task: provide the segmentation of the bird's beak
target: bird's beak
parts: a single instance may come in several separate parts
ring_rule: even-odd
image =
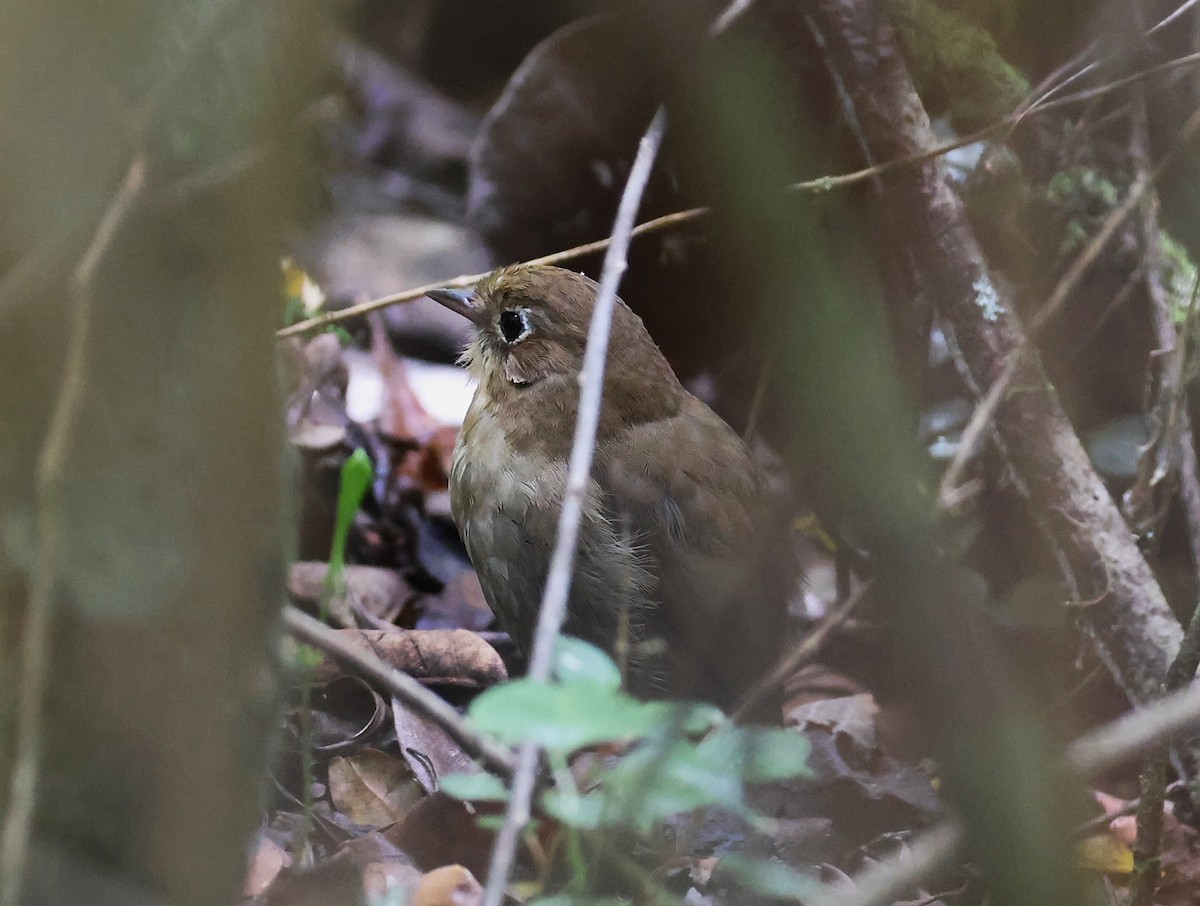
[[[479,324],[482,316],[481,309],[476,305],[472,291],[468,290],[448,288],[440,288],[427,291],[426,295],[443,306],[463,316],[475,324]]]

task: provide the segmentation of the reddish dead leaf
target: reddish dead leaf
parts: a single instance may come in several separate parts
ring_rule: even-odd
[[[455,864],[441,867],[430,872],[422,878],[411,901],[411,906],[477,906],[483,900],[483,889],[472,873],[462,865]]]
[[[330,613],[344,626],[353,627],[359,624],[354,615],[356,609],[380,620],[393,621],[408,603],[416,599],[416,592],[395,571],[377,567],[352,565],[345,568],[346,590],[329,601]],[[324,595],[328,564],[317,560],[293,563],[288,572],[288,591],[293,600],[317,608]]]
[[[432,447],[424,445],[416,449],[408,451],[401,460],[397,472],[416,487],[427,493],[436,493],[444,491],[448,488],[449,469],[445,464],[447,456]]]
[[[351,643],[380,657],[383,661],[425,683],[470,688],[485,688],[508,678],[503,662],[493,647],[473,633],[465,630],[397,630],[337,630]],[[326,661],[316,669],[318,680],[342,673],[341,668]]]
[[[383,827],[400,819],[424,794],[404,759],[373,749],[364,749],[350,756],[333,758],[328,767],[329,791],[335,806],[356,824],[374,827]]]
[[[1128,847],[1132,847],[1136,841],[1136,815],[1118,815],[1130,805],[1129,801],[1118,798],[1099,791],[1093,791],[1093,797],[1102,808],[1105,814],[1117,816],[1109,824],[1109,831],[1115,838]]]
[[[243,888],[244,895],[248,897],[258,896],[267,890],[282,870],[292,864],[292,856],[269,837],[260,836],[256,844],[254,852],[251,858]]]

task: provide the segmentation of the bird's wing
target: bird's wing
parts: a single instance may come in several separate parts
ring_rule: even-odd
[[[780,551],[767,549],[778,540],[775,517],[768,506],[759,473],[745,445],[722,420],[690,395],[677,416],[634,427],[606,445],[596,471],[616,518],[632,525],[649,551],[658,580],[665,628],[676,663],[670,668],[684,691],[730,703],[772,660],[782,641],[785,587],[771,561]]]
[[[533,458],[510,457],[493,469],[480,462],[461,464],[454,488],[454,515],[490,605],[519,646],[528,653],[547,576],[548,563],[556,537],[560,507],[566,483],[566,465]],[[564,631],[612,651],[618,611],[624,607],[630,613],[632,633],[637,634],[649,608],[652,577],[639,550],[611,519],[602,489],[593,481],[586,497],[570,594],[570,609]]]

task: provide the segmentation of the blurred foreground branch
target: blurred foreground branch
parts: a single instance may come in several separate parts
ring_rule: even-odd
[[[44,732],[43,708],[51,659],[49,652],[54,614],[54,584],[60,565],[63,506],[63,470],[73,446],[86,377],[92,317],[94,275],[145,183],[146,161],[140,154],[134,158],[75,270],[71,284],[72,309],[66,361],[49,428],[39,458],[36,477],[38,498],[36,562],[24,620],[17,701],[16,746],[8,799],[0,840],[0,906],[17,906],[21,901],[39,779]]]
[[[1200,682],[1142,710],[1130,713],[1086,734],[1066,748],[1064,765],[1082,780],[1092,779],[1174,738],[1193,733],[1200,728]],[[807,906],[889,906],[908,891],[953,865],[965,841],[964,829],[958,821],[951,820],[922,835],[901,857],[876,864],[856,878],[856,890],[849,894],[831,892],[808,902]]]

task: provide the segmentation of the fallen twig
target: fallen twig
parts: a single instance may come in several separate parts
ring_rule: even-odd
[[[329,654],[358,674],[378,684],[391,694],[429,718],[445,730],[470,755],[477,758],[492,770],[504,776],[512,776],[516,766],[516,759],[510,749],[481,733],[450,704],[409,675],[389,665],[372,653],[349,642],[335,630],[289,604],[283,611],[284,626],[296,637]]]

